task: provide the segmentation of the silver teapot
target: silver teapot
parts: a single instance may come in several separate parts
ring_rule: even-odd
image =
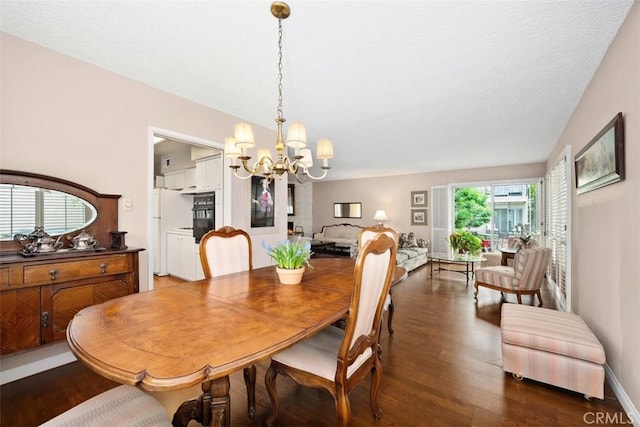
[[[14,235],[14,239],[23,246],[23,253],[27,254],[44,253],[54,252],[61,248],[65,243],[60,242],[62,235],[59,236],[57,240],[48,235],[44,230],[44,227],[36,226],[33,232],[29,233],[28,235],[20,234]]]
[[[79,234],[72,238],[72,245],[73,249],[78,250],[82,250],[93,249],[98,243],[96,239],[90,235],[84,230]]]

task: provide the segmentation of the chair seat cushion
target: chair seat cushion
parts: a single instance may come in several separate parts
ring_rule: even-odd
[[[167,413],[163,405],[156,399],[133,386],[121,385],[98,395],[74,407],[41,425],[41,427],[58,427],[115,426],[140,427],[171,426]]]
[[[507,344],[530,348],[602,364],[606,363],[604,348],[580,316],[574,314],[548,309],[517,304],[504,304],[502,308],[501,325],[502,341]]]
[[[477,269],[475,272],[476,281],[479,282],[498,286],[509,289],[516,289],[519,283],[515,275],[514,268],[509,266],[494,266],[492,267],[485,267]]]
[[[276,361],[296,369],[303,370],[331,381],[335,380],[337,364],[338,351],[343,339],[344,333],[342,329],[331,326],[313,336],[275,355],[272,359]],[[371,354],[371,349],[367,348],[348,369],[347,378],[360,367],[368,358]]]

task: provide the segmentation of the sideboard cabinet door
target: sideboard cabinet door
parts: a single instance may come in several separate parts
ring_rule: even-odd
[[[41,344],[40,289],[36,287],[30,288],[11,290],[0,292],[0,354],[7,354],[36,347]]]

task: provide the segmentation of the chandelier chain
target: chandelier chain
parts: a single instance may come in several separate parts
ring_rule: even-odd
[[[318,176],[313,176],[308,169],[314,165],[310,149],[306,148],[306,132],[303,123],[292,123],[289,131],[288,140],[285,145],[282,131],[285,120],[283,113],[283,29],[282,20],[287,18],[290,14],[290,7],[282,1],[274,1],[271,6],[271,14],[278,19],[278,50],[277,73],[278,80],[277,95],[277,116],[275,120],[277,125],[277,134],[275,146],[277,157],[273,157],[268,149],[258,149],[258,159],[251,167],[248,162],[252,158],[247,154],[247,149],[254,147],[255,143],[251,126],[247,123],[239,123],[235,129],[234,137],[225,139],[225,156],[231,158],[231,168],[235,177],[242,179],[248,179],[254,176],[263,176],[267,183],[271,183],[275,177],[282,178],[283,175],[289,174],[295,177],[298,182],[303,183],[307,178],[316,180],[323,179],[329,170],[328,159],[333,158],[333,148],[330,140],[322,139],[318,141],[318,159],[322,159],[322,174]],[[295,155],[291,157],[286,154],[287,146],[295,148]],[[242,175],[238,172],[242,169],[246,174]]]
[[[282,96],[282,80],[283,76],[282,69],[283,69],[282,62],[282,19],[278,18],[279,27],[278,28],[278,83],[278,98],[277,115],[278,119],[283,119]]]

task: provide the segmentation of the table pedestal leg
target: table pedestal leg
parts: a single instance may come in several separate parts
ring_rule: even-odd
[[[195,420],[204,426],[229,427],[231,415],[230,410],[230,399],[229,392],[230,386],[229,377],[225,376],[214,380],[205,381],[202,385],[203,394],[196,399],[190,400],[182,403],[174,415],[172,422],[173,427],[185,427],[189,424],[190,420]]]

